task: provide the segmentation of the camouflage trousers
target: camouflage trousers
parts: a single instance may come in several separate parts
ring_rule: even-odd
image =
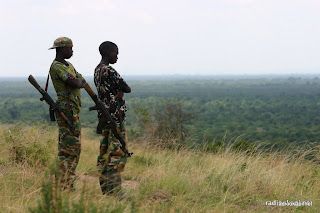
[[[79,161],[81,149],[80,137],[81,127],[79,116],[74,114],[65,112],[66,116],[72,121],[74,127],[74,131],[71,131],[68,127],[66,122],[58,115],[56,115],[57,121],[59,128],[59,132],[58,155],[58,164],[59,172],[58,170],[59,181],[62,189],[66,189],[73,190],[74,184],[76,177],[75,171]]]
[[[114,136],[109,128],[106,128],[102,130],[103,139],[100,142],[100,153],[97,160],[97,164],[100,175],[99,179],[101,190],[103,194],[111,194],[118,193],[121,188],[121,173],[124,169],[125,165],[127,161],[127,158],[121,149],[121,144]],[[125,139],[125,130],[124,125],[122,122],[117,128],[118,134]]]

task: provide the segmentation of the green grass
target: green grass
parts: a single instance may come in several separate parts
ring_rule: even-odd
[[[212,153],[180,148],[176,150],[170,150],[148,145],[142,141],[129,141],[129,149],[135,153],[129,160],[123,173],[123,186],[124,198],[120,199],[116,197],[101,195],[96,168],[96,160],[99,147],[99,137],[92,134],[92,129],[83,129],[82,136],[82,151],[80,160],[77,170],[79,177],[75,192],[62,192],[60,198],[64,212],[272,212],[317,212],[320,207],[320,170],[317,164],[305,160],[297,155],[289,155],[281,153],[254,153],[230,149],[225,149]],[[57,150],[57,129],[53,127],[48,128],[40,125],[30,126],[13,126],[1,125],[0,130],[0,212],[26,212],[32,209],[36,212],[46,203],[44,197],[44,189],[55,190],[54,185],[50,188],[50,166],[55,161]],[[271,207],[265,206],[265,202],[275,200],[291,201],[308,200],[313,202],[313,207]],[[21,146],[23,161],[12,160],[16,153],[11,148],[15,146]]]

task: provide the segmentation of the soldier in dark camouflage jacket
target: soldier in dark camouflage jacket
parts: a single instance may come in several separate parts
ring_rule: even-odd
[[[102,57],[101,61],[95,69],[94,76],[94,81],[97,88],[99,98],[106,106],[117,125],[117,131],[121,137],[125,138],[125,130],[124,123],[126,108],[124,97],[124,93],[130,93],[131,89],[116,70],[110,65],[116,63],[118,58],[118,48],[116,44],[106,41],[99,46],[99,51]],[[97,163],[100,173],[100,186],[103,194],[111,194],[119,192],[121,188],[121,178],[120,174],[123,170],[127,160],[125,155],[120,148],[121,145],[119,141],[114,137],[108,124],[104,119],[99,111],[98,112],[99,123],[96,132],[102,134],[103,138],[100,143],[100,153],[98,157]]]

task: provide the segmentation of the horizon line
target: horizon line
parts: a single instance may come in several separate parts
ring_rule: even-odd
[[[237,76],[311,76],[320,75],[320,73],[272,73],[252,74],[247,74],[249,73],[241,74],[234,74],[228,73],[230,74],[154,74],[156,75],[148,74],[143,74],[123,75],[121,76],[132,77],[227,77],[232,76],[230,77]],[[28,77],[27,75],[25,76],[0,76],[0,78],[23,78]],[[47,77],[47,75],[35,75],[33,76],[40,77]],[[93,75],[82,75],[85,77],[93,77]]]

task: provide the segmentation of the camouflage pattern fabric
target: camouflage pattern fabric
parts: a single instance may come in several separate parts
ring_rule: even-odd
[[[67,85],[65,82],[68,79],[74,79],[78,78],[83,79],[82,75],[76,71],[72,64],[68,62],[68,66],[62,63],[55,60],[54,60],[50,68],[49,72],[58,98],[57,103],[62,109],[72,109],[74,112],[74,114],[79,114],[81,106],[81,93],[79,88],[73,88]]]
[[[101,140],[100,147],[100,154],[98,157],[97,165],[100,173],[101,174],[99,178],[100,186],[103,194],[111,194],[118,193],[121,188],[121,173],[124,169],[125,165],[127,161],[127,158],[123,152],[120,147],[121,145],[119,141],[114,137],[110,129],[107,128],[103,130],[102,135],[105,137]],[[125,138],[125,129],[123,124],[117,126],[118,133],[121,137]]]
[[[115,138],[107,124],[102,127],[102,134],[103,138],[100,143],[100,153],[98,157],[97,164],[100,174],[100,186],[103,194],[111,194],[119,192],[121,188],[121,173],[124,169],[127,159],[127,158],[120,148],[120,142]],[[108,65],[100,64],[95,68],[94,81],[98,92],[99,98],[106,106],[117,125],[117,131],[121,137],[125,138],[125,131],[124,122],[126,109],[125,102],[123,99],[123,93],[121,92],[119,83],[123,80],[114,68]],[[101,112],[98,111],[98,117],[100,121],[104,119],[101,118]]]
[[[57,121],[59,128],[58,160],[59,168],[60,179],[60,183],[63,189],[73,189],[74,182],[76,178],[75,171],[79,160],[81,149],[80,137],[81,127],[79,116],[81,105],[80,97],[81,99],[80,89],[71,88],[64,82],[69,79],[79,78],[83,77],[78,73],[77,73],[72,64],[68,62],[68,67],[64,64],[57,61],[53,61],[50,70],[50,75],[55,89],[58,97],[57,103],[61,109],[70,121],[72,121],[74,127],[74,131],[72,131],[68,128],[67,123],[59,116],[61,115],[56,114]]]
[[[58,47],[73,47],[73,43],[71,39],[67,37],[61,37],[57,38],[54,42],[53,46],[48,49],[54,49]]]
[[[126,107],[125,102],[119,94],[121,93],[120,86],[120,82],[124,80],[115,69],[109,65],[99,64],[96,68],[94,74],[94,82],[96,86],[98,93],[99,98],[105,105],[111,114],[112,118],[119,124],[125,119],[125,112],[127,111]],[[98,111],[98,116],[101,117],[101,112]]]
[[[73,189],[75,180],[76,180],[76,176],[75,172],[79,161],[81,149],[80,136],[81,129],[79,117],[78,115],[72,113],[72,111],[66,111],[65,109],[64,113],[73,123],[74,131],[70,131],[68,127],[66,122],[59,116],[61,115],[56,115],[57,121],[59,128],[59,132],[58,155],[58,160],[59,174],[60,182],[62,189]]]

